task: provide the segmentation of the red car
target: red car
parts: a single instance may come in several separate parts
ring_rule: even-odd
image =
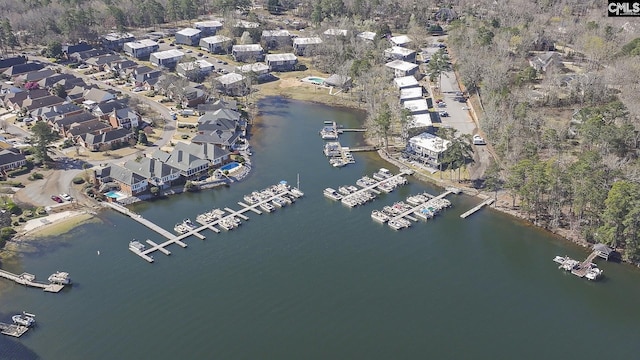
[[[62,203],[63,201],[63,199],[58,196],[54,195],[53,196],[52,194],[51,199],[57,202],[58,203]]]

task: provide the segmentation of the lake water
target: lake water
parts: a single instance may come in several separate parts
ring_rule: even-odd
[[[40,241],[35,252],[3,264],[3,268],[16,272],[29,271],[42,279],[58,269],[70,272],[76,284],[57,295],[0,281],[0,320],[9,321],[11,315],[24,309],[37,315],[38,326],[20,339],[0,336],[0,357],[4,359],[414,359],[480,359],[635,358],[640,350],[637,300],[640,296],[640,271],[630,266],[598,261],[606,276],[601,282],[591,282],[560,271],[551,259],[558,254],[583,259],[588,252],[503,214],[487,208],[464,220],[458,216],[480,201],[463,195],[449,196],[454,206],[432,221],[416,223],[411,229],[398,232],[371,220],[370,212],[424,190],[436,193],[443,191],[409,177],[410,184],[365,206],[351,209],[323,197],[322,189],[349,184],[381,167],[397,170],[371,154],[355,153],[356,164],[334,169],[323,155],[319,130],[328,118],[348,127],[357,127],[363,114],[272,97],[261,102],[261,119],[252,132],[253,172],[245,181],[227,187],[135,205],[132,209],[170,230],[180,220],[219,207],[237,208],[244,194],[284,180],[295,183],[298,174],[305,197],[291,206],[264,215],[248,214],[251,219],[232,232],[203,232],[207,239],[187,238],[188,249],[171,246],[172,256],[155,253],[155,263],[150,265],[127,249],[131,238],[161,241],[161,237],[123,216],[108,210],[100,215],[100,223],[86,224],[66,235]],[[358,134],[347,134],[339,141],[353,147],[361,142]]]

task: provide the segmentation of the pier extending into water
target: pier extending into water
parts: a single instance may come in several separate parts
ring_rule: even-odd
[[[52,283],[44,283],[35,281],[35,275],[27,273],[23,273],[19,275],[10,272],[5,270],[0,270],[0,277],[10,280],[22,285],[33,287],[40,288],[47,292],[58,293],[64,288],[64,284]]]
[[[235,210],[228,208],[224,208],[227,213],[223,216],[202,225],[189,230],[182,234],[176,235],[166,230],[154,223],[133,212],[121,205],[112,203],[103,203],[107,206],[128,216],[168,239],[168,240],[158,244],[150,240],[145,240],[149,247],[141,251],[131,251],[150,263],[155,262],[151,254],[158,251],[170,256],[171,252],[165,248],[174,243],[184,248],[188,245],[181,240],[191,236],[194,236],[204,240],[205,236],[200,233],[205,230],[210,230],[220,234],[220,230],[215,226],[235,218],[240,218],[246,221],[250,219],[243,214],[250,211],[261,213],[256,209],[262,205],[286,194],[298,198],[302,196],[302,192],[295,188],[291,189],[288,185],[281,184],[272,186],[273,191],[271,195],[255,203],[249,205],[242,203],[243,208],[239,210]]]
[[[464,213],[459,216],[464,219],[469,216],[480,210],[482,208],[487,205],[491,205],[494,201],[494,198],[488,198],[473,208]]]
[[[9,324],[0,322],[0,333],[2,334],[11,336],[16,337],[20,337],[30,329],[28,327],[15,324]]]

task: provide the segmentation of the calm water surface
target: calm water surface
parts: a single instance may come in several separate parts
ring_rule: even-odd
[[[0,337],[0,357],[10,359],[316,359],[480,359],[635,358],[640,350],[637,300],[640,296],[640,272],[629,266],[600,262],[607,278],[596,284],[561,272],[551,260],[556,254],[584,258],[587,252],[488,208],[462,221],[458,216],[479,201],[462,195],[450,197],[455,206],[431,222],[415,224],[410,230],[396,232],[371,220],[370,212],[421,191],[441,192],[410,177],[410,185],[360,208],[351,209],[322,197],[323,188],[355,183],[358,178],[383,166],[394,169],[372,155],[356,154],[357,164],[339,169],[331,168],[321,152],[323,142],[317,134],[324,119],[335,119],[346,127],[357,127],[363,114],[271,97],[261,103],[261,120],[253,131],[254,173],[242,183],[219,189],[136,205],[133,209],[169,229],[178,221],[217,207],[237,208],[243,195],[285,179],[294,184],[298,173],[306,196],[292,206],[264,215],[248,214],[251,219],[232,232],[205,232],[206,240],[187,238],[188,249],[171,246],[172,256],[155,253],[156,262],[150,265],[126,249],[131,238],[161,241],[161,237],[117,213],[106,212],[100,215],[101,223],[85,225],[62,237],[46,239],[38,245],[38,251],[2,266],[15,272],[28,271],[44,278],[57,269],[71,272],[75,285],[61,294],[50,294],[0,281],[0,317],[5,320],[22,309],[37,313],[38,326],[20,339]],[[343,144],[354,146],[361,142],[357,134],[340,137]]]

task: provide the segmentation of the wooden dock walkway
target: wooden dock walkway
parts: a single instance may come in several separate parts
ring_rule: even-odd
[[[478,211],[483,207],[491,204],[494,202],[494,198],[490,198],[485,200],[473,208],[464,213],[459,216],[464,219],[469,216]]]
[[[362,147],[349,148],[349,151],[352,152],[362,152],[377,151],[379,147],[375,146],[360,146]]]
[[[29,328],[24,326],[13,324],[9,324],[0,322],[0,333],[11,336],[16,337],[20,337],[29,330]]]
[[[343,197],[343,199],[356,198],[360,195],[365,192],[372,192],[376,194],[380,194],[381,192],[375,189],[380,183],[395,179],[405,175],[410,175],[413,173],[406,170],[402,170],[401,172],[393,176],[386,179],[380,181],[376,180],[374,184],[363,187],[357,191]]]
[[[452,191],[445,191],[445,192],[437,196],[431,198],[427,201],[423,203],[416,206],[411,207],[411,209],[405,211],[392,218],[391,221],[400,219],[401,218],[406,218],[415,222],[418,220],[414,218],[410,216],[410,215],[424,207],[424,206],[430,202],[436,201],[445,197],[453,193]]]
[[[581,278],[585,276],[590,269],[591,267],[590,265],[593,261],[598,255],[598,251],[593,251],[580,265],[571,271],[572,274],[577,276]]]
[[[172,244],[176,244],[186,249],[187,244],[181,241],[188,237],[194,236],[204,240],[205,236],[200,233],[204,230],[210,230],[220,234],[220,230],[215,226],[224,220],[233,217],[244,219],[245,221],[250,219],[244,213],[251,211],[261,214],[257,209],[261,204],[269,202],[278,197],[287,194],[298,197],[288,189],[277,193],[254,204],[250,205],[238,202],[243,208],[239,210],[235,210],[228,208],[223,209],[229,213],[209,223],[203,223],[197,220],[202,225],[177,236],[150,221],[120,205],[111,203],[102,203],[107,206],[132,218],[150,229],[167,238],[165,242],[156,243],[148,239],[145,241],[150,247],[140,252],[131,251],[150,263],[154,263],[154,258],[149,254],[158,251],[170,256],[171,252],[165,248]]]
[[[22,285],[44,289],[42,291],[57,293],[61,291],[65,287],[62,284],[46,283],[35,281],[35,275],[24,273],[18,275],[5,270],[0,270],[0,277],[10,280]]]
[[[341,134],[345,132],[365,132],[368,130],[365,128],[338,128],[338,133]]]

